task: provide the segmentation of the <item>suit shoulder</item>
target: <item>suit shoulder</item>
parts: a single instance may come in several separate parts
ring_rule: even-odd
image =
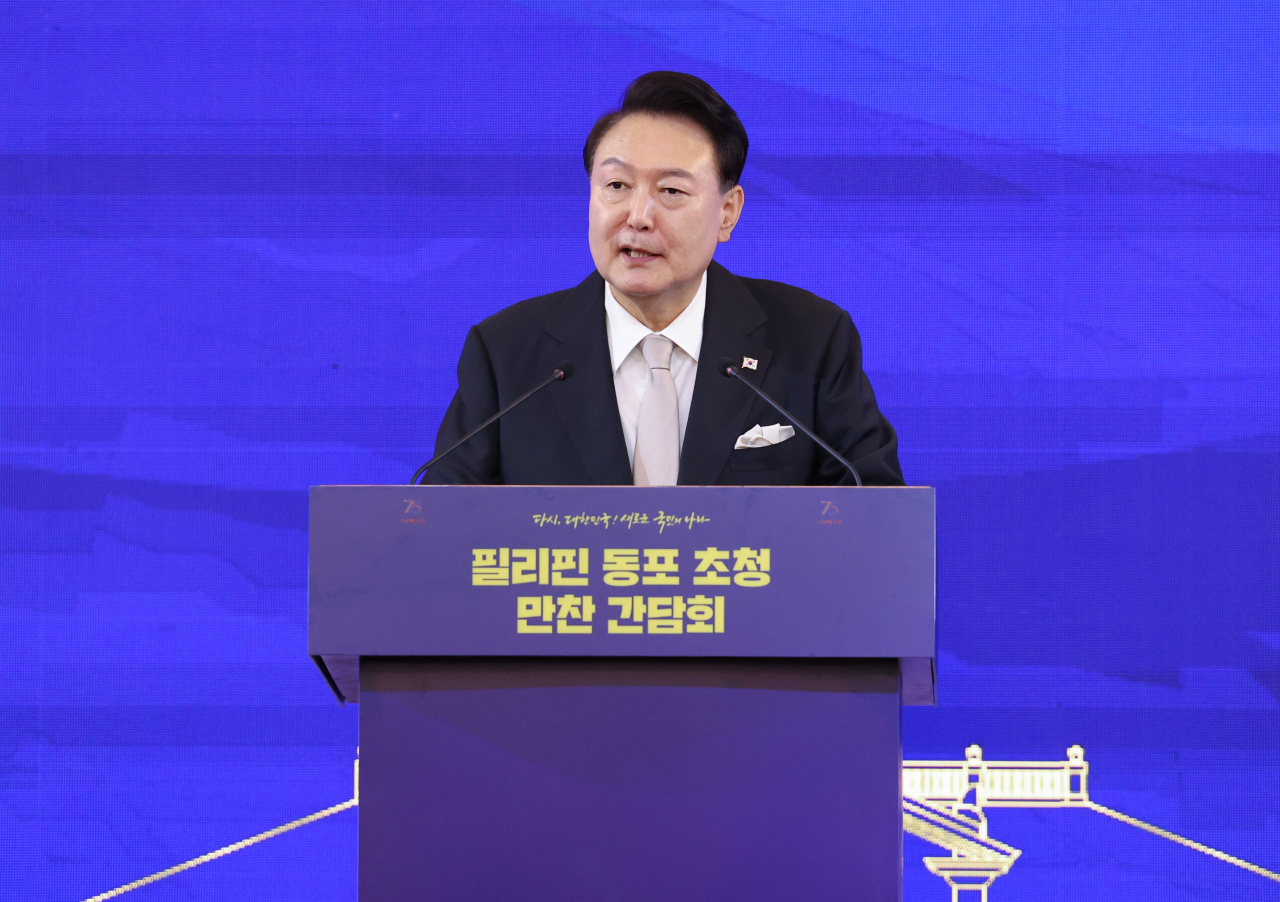
[[[773,280],[738,277],[751,293],[770,319],[781,318],[785,320],[793,319],[803,322],[828,325],[849,314],[836,304],[802,288]]]
[[[519,301],[495,313],[478,323],[477,327],[486,337],[517,333],[523,333],[527,336],[529,330],[540,330],[550,317],[562,306],[569,301],[576,289],[565,289],[559,291]]]
[[[476,330],[487,344],[513,342],[526,347],[532,338],[546,332],[555,340],[563,340],[594,320],[591,313],[596,310],[602,323],[604,312],[603,297],[604,281],[594,270],[577,286],[520,301],[490,316],[476,326]]]

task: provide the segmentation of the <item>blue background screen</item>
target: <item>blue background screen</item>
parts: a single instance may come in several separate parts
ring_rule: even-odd
[[[577,284],[590,270],[581,146],[592,123],[642,71],[673,68],[703,76],[737,109],[751,137],[742,224],[717,258],[735,273],[805,286],[851,311],[883,410],[899,431],[907,481],[938,487],[940,706],[905,712],[906,757],[957,760],[975,742],[989,759],[1062,760],[1069,745],[1083,745],[1097,802],[1280,872],[1280,285],[1280,22],[1269,3],[1118,0],[1107,4],[666,2],[176,4],[141,2],[0,2],[0,682],[0,899],[80,900],[349,798],[358,711],[338,707],[305,652],[307,486],[401,482],[430,454],[468,326],[515,301]],[[1024,851],[991,899],[1278,899],[1280,884],[1087,810],[993,810],[991,835]],[[348,811],[134,892],[136,899],[354,900],[356,813]],[[907,838],[906,898],[944,900],[948,890],[919,860],[939,850]]]

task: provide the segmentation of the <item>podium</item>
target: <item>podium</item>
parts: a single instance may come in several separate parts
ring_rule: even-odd
[[[900,705],[934,703],[935,617],[934,493],[928,488],[734,487],[336,486],[311,489],[308,649],[338,700],[360,704],[359,898],[364,902],[416,899],[481,900],[901,900],[902,863]]]

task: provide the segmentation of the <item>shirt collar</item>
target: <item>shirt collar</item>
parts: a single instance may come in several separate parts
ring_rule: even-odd
[[[645,338],[654,332],[637,319],[616,300],[610,284],[605,282],[605,304],[612,369],[616,373],[629,353]],[[702,341],[706,299],[707,275],[704,270],[697,292],[688,305],[672,323],[658,333],[668,338],[697,363]]]

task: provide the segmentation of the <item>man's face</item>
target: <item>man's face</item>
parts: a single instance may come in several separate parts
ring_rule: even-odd
[[[597,269],[614,288],[642,307],[653,302],[690,301],[718,243],[728,240],[742,208],[743,191],[738,185],[722,194],[714,147],[708,135],[691,121],[672,117],[633,113],[616,124],[598,144],[592,169],[589,226],[590,249]]]

